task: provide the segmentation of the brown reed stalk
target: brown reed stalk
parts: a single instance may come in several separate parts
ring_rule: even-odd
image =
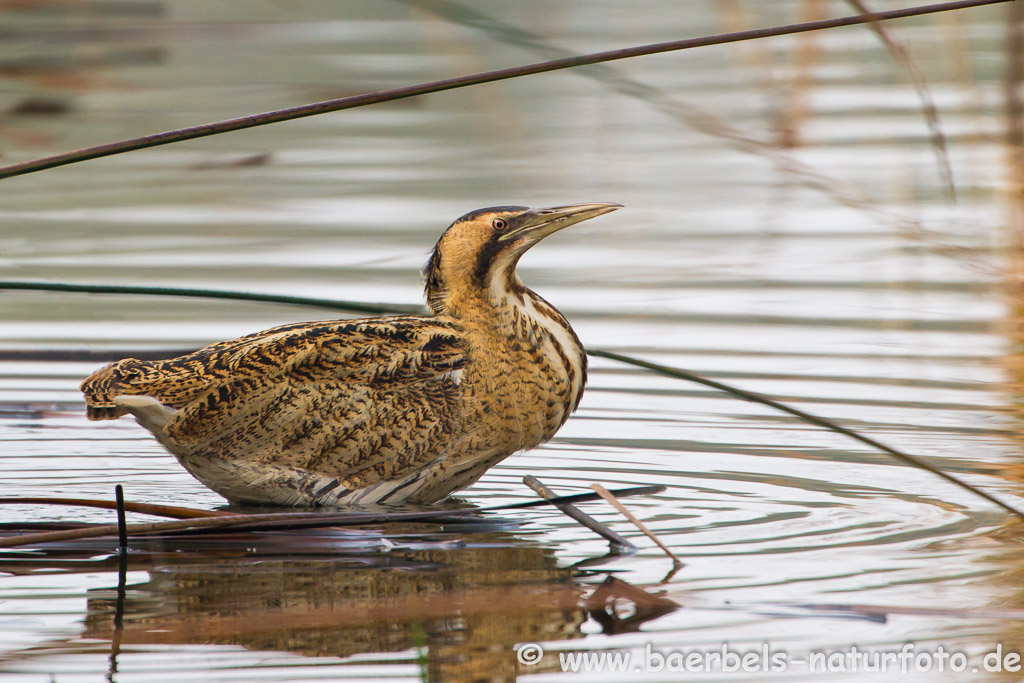
[[[205,124],[104,144],[33,160],[0,167],[0,179],[8,178],[102,157],[310,116],[508,79],[612,61],[675,51],[868,23],[1010,2],[1015,0],[956,0],[876,13],[872,15],[858,15],[678,40],[599,52],[479,73],[330,100]]]

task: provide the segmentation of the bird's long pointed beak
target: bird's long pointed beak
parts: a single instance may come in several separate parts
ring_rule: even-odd
[[[588,203],[527,210],[517,216],[513,228],[500,237],[500,241],[508,241],[518,239],[527,235],[538,240],[559,230],[581,222],[620,209],[622,205],[615,203]]]

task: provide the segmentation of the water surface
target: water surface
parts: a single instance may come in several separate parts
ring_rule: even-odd
[[[892,35],[909,45],[939,107],[959,200],[947,197],[914,86],[870,30],[862,27],[661,56],[450,92],[170,146],[4,181],[0,204],[0,279],[203,287],[407,304],[421,302],[420,269],[438,235],[455,217],[480,206],[615,201],[627,208],[551,238],[522,261],[521,277],[565,313],[585,343],[688,369],[784,400],[913,452],[1021,506],[1018,405],[1012,389],[1012,305],[1000,292],[1009,267],[1003,103],[1005,8],[998,7],[891,24]],[[531,473],[559,492],[664,483],[665,493],[626,502],[688,565],[662,585],[672,563],[610,506],[588,503],[585,510],[641,547],[639,554],[580,571],[570,565],[606,553],[607,544],[556,511],[514,512],[485,527],[413,525],[357,535],[325,532],[139,546],[129,562],[121,628],[116,628],[118,565],[109,541],[0,558],[0,669],[5,681],[435,679],[598,680],[597,673],[559,674],[558,652],[630,650],[642,666],[647,645],[663,653],[722,648],[784,651],[794,663],[815,652],[946,648],[971,656],[965,674],[909,672],[905,680],[966,679],[996,645],[1023,651],[1019,529],[991,505],[854,441],[698,386],[595,359],[581,408],[549,445],[504,461],[461,497],[481,506],[534,498],[520,480]],[[166,1],[30,4],[3,9],[0,118],[4,162],[258,111],[581,52],[796,20],[849,8],[808,2],[654,2],[639,9],[609,0],[561,3],[329,2],[207,4]],[[192,479],[139,427],[128,420],[89,424],[76,386],[104,357],[190,348],[291,321],[335,317],[328,311],[267,304],[5,291],[0,297],[0,478],[4,495],[111,498],[118,482],[131,500],[213,508],[225,502]],[[112,521],[107,511],[20,504],[2,508],[6,522]],[[537,666],[518,665],[513,647],[540,642],[549,653]],[[771,680],[826,678],[795,663]],[[676,674],[640,671],[635,680],[672,680]],[[887,676],[860,671],[834,677],[870,681]],[[632,589],[672,601],[641,600]]]

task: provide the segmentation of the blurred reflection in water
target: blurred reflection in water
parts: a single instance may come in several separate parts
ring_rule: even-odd
[[[279,651],[319,657],[347,657],[369,653],[401,654],[400,661],[411,651],[422,651],[431,681],[511,680],[517,675],[516,643],[558,641],[582,637],[579,627],[586,618],[582,587],[572,579],[573,571],[558,568],[551,550],[519,544],[503,533],[473,538],[473,546],[449,550],[405,550],[382,555],[273,559],[226,558],[216,561],[199,557],[193,562],[163,564],[152,570],[150,580],[128,586],[122,632],[117,635],[121,649],[137,645],[197,644],[232,644],[259,651]],[[114,639],[116,598],[105,588],[89,598],[84,638]]]

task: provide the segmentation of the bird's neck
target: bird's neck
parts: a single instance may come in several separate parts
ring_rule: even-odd
[[[517,353],[529,356],[531,362],[540,362],[536,353],[559,377],[559,383],[565,388],[566,416],[578,405],[586,379],[587,367],[586,353],[579,339],[563,315],[552,305],[524,285],[515,272],[497,274],[481,287],[451,287],[444,307],[439,313],[456,319],[472,331],[492,339],[491,343],[509,353]]]

